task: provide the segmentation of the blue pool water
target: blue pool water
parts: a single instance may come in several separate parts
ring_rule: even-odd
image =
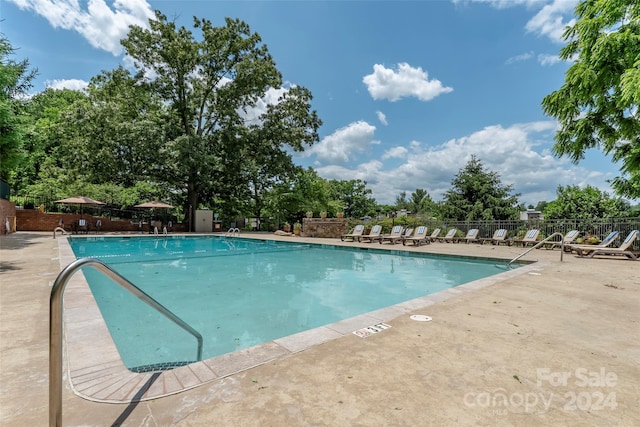
[[[493,261],[379,250],[330,246],[219,237],[172,236],[167,238],[140,237],[118,238],[103,237],[73,238],[69,241],[77,258],[92,257],[103,261],[199,331],[204,337],[203,358],[210,358],[355,316],[502,272]],[[196,345],[194,338],[91,267],[84,267],[83,271],[124,363],[131,369],[145,366],[194,360]]]

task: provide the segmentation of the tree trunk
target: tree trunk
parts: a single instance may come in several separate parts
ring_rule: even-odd
[[[254,214],[256,218],[257,227],[256,231],[260,231],[261,211],[262,210],[261,201],[257,187],[257,185],[254,185],[254,195],[255,205]]]
[[[189,226],[188,228],[189,232],[195,231],[194,224],[195,226],[195,215],[198,204],[198,194],[196,186],[192,181],[188,185],[187,202],[188,208],[188,212],[186,212],[186,217],[188,218]]]

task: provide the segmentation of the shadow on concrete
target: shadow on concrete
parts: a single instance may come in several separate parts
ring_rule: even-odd
[[[45,235],[42,233],[39,234],[26,232],[16,232],[6,235],[0,235],[0,249],[19,249],[34,244],[29,241],[35,239],[42,239]],[[53,233],[49,235],[53,240]]]
[[[0,272],[4,272],[21,270],[22,268],[10,262],[0,262]]]
[[[131,402],[117,419],[112,423],[111,427],[116,427],[121,426],[135,409],[140,402],[142,397],[155,381],[157,380],[161,373],[155,372],[150,378],[140,389],[133,398]]]

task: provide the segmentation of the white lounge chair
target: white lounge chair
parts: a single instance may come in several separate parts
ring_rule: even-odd
[[[407,242],[411,242],[414,245],[420,246],[423,242],[427,244],[430,243],[430,238],[427,234],[428,228],[425,226],[420,226],[415,229],[415,233],[411,236],[407,237],[403,239],[403,245],[406,246]]]
[[[586,244],[569,245],[569,250],[573,252],[574,251],[580,256],[589,255],[592,251],[610,246],[613,242],[619,238],[619,231],[613,231],[604,238],[600,244],[596,245],[584,245]]]
[[[455,236],[457,232],[457,228],[452,228],[447,232],[445,236],[441,237],[436,238],[440,242],[449,243],[454,242]]]
[[[402,239],[404,239],[408,238],[412,236],[414,231],[414,228],[406,228],[405,230],[404,228],[402,235]]]
[[[490,238],[486,238],[482,239],[482,243],[489,241],[490,242],[494,245],[499,245],[500,243],[504,243],[510,245],[510,241],[506,240],[507,235],[508,233],[506,229],[499,229],[494,232],[494,235]]]
[[[478,241],[478,239],[479,229],[475,228],[469,229],[465,237],[458,239],[459,242],[463,241],[466,243],[475,242],[473,241]]]
[[[525,235],[522,239],[513,239],[511,242],[519,245],[520,244],[525,247],[531,244],[535,245],[537,242],[538,236],[540,232],[538,229],[530,229]]]
[[[402,240],[402,236],[403,228],[401,225],[395,225],[392,229],[391,233],[386,235],[382,235],[380,239],[379,240],[380,244],[381,244],[386,241],[390,242],[388,243],[394,244],[401,240]]]
[[[583,249],[579,249],[576,251],[579,256],[587,256],[592,259],[596,255],[622,255],[634,260],[639,258],[629,249],[633,243],[638,237],[639,230],[632,230],[627,236],[620,246],[621,247],[616,248],[610,247],[597,247],[593,250],[589,252]]]
[[[368,235],[362,235],[357,238],[359,242],[367,241],[371,243],[382,238],[381,233],[382,229],[381,225],[377,224],[373,226]]]
[[[428,241],[431,242],[435,242],[439,237],[441,230],[440,228],[436,228],[431,234],[428,238]]]
[[[341,235],[341,241],[345,241],[347,239],[351,239],[352,241],[356,241],[358,237],[362,235],[364,231],[364,224],[359,224],[354,227],[354,229],[349,233]]]

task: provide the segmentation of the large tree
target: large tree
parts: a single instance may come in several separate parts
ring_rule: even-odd
[[[503,220],[514,219],[518,217],[518,194],[511,194],[513,186],[502,184],[498,173],[486,170],[478,158],[473,155],[464,168],[456,175],[451,184],[452,188],[446,192],[441,208],[442,215],[445,219],[460,220]]]
[[[180,131],[166,146],[172,168],[167,172],[187,195],[187,208],[193,216],[202,197],[213,198],[225,188],[249,186],[250,173],[232,166],[242,166],[243,155],[252,155],[246,144],[269,144],[273,147],[288,145],[301,150],[303,143],[311,143],[318,137],[314,134],[320,122],[314,117],[310,118],[293,117],[297,114],[308,114],[308,93],[300,90],[292,92],[292,96],[301,97],[304,110],[292,113],[277,120],[279,125],[269,130],[268,136],[252,127],[251,114],[265,98],[269,89],[280,88],[282,79],[269,52],[257,33],[252,33],[246,23],[228,18],[223,26],[215,27],[209,20],[194,18],[194,28],[201,30],[198,38],[184,27],[178,28],[158,11],[147,29],[132,25],[129,35],[122,43],[129,55],[133,58],[136,67],[145,72],[146,80],[170,107]],[[256,150],[260,158],[264,158],[265,150]],[[270,140],[258,139],[259,133]],[[266,113],[274,115],[277,111],[272,110]],[[254,167],[253,182],[257,179]]]
[[[565,30],[564,37],[568,43],[560,52],[561,59],[573,62],[566,73],[564,86],[544,98],[542,105],[545,113],[558,119],[561,126],[555,137],[554,153],[559,156],[566,155],[576,162],[583,158],[586,150],[596,146],[620,163],[622,175],[612,181],[613,187],[619,194],[634,198],[640,198],[640,6],[637,0],[584,0],[577,5],[575,12],[577,19],[574,25]]]
[[[23,138],[25,133],[23,116],[24,97],[32,84],[32,81],[38,70],[30,69],[28,60],[14,61],[11,57],[15,52],[9,40],[0,34],[0,179],[9,180],[11,174],[24,157]]]

